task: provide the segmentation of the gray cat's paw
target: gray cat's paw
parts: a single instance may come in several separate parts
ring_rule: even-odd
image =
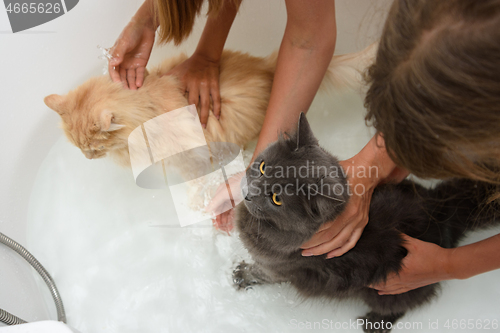
[[[251,271],[252,265],[247,264],[243,261],[234,269],[233,274],[233,283],[237,290],[246,289],[244,290],[251,288],[251,286],[261,283],[252,275]]]

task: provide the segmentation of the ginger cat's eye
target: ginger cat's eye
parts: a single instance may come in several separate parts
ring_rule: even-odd
[[[265,163],[266,162],[262,161],[259,167],[259,169],[262,175],[265,173]]]
[[[272,197],[272,201],[275,205],[280,206],[282,205],[282,202],[279,196],[275,193],[274,193]]]

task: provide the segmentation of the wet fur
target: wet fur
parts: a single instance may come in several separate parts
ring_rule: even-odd
[[[309,200],[301,195],[282,196],[283,205],[278,207],[269,206],[269,193],[262,192],[264,178],[253,165],[247,172],[249,188],[246,200],[237,207],[236,224],[241,239],[254,260],[254,264],[240,263],[233,273],[234,284],[240,289],[262,283],[291,282],[303,297],[323,297],[335,299],[356,298],[363,300],[372,310],[364,318],[374,322],[383,320],[393,322],[409,311],[435,298],[439,284],[430,285],[398,295],[379,296],[376,291],[365,286],[383,281],[389,273],[399,271],[407,251],[403,246],[402,233],[446,248],[455,247],[468,231],[491,226],[497,223],[500,210],[497,204],[484,204],[494,189],[492,185],[466,180],[452,180],[441,183],[434,189],[426,189],[410,181],[404,181],[397,185],[381,185],[374,191],[369,212],[369,221],[361,237],[354,248],[340,257],[329,259],[324,256],[303,257],[299,247],[315,233],[323,223],[335,219],[343,210],[349,198],[345,193],[333,199],[320,195],[311,196]],[[314,160],[315,165],[340,166],[337,159],[319,146],[310,129],[306,119],[302,116],[297,133],[270,146],[256,158],[256,164],[266,161],[266,175],[270,184],[296,183],[296,178],[291,179],[272,178],[278,166],[299,168]],[[323,179],[330,186],[340,183],[347,189],[346,179],[341,172],[338,178],[332,179],[324,174],[299,179],[301,183],[309,186]],[[382,332],[382,330],[371,330],[367,328],[366,332]]]
[[[103,76],[92,78],[65,96],[55,95],[47,96],[44,100],[47,106],[56,111],[62,117],[62,127],[69,141],[82,150],[85,156],[90,159],[103,157],[109,154],[120,164],[129,166],[128,136],[134,129],[150,119],[165,113],[188,105],[185,92],[180,89],[180,84],[175,76],[162,76],[188,57],[184,54],[166,60],[159,66],[151,70],[142,87],[136,91],[124,89],[120,83],[113,83],[108,76]],[[251,56],[248,54],[225,50],[220,61],[220,75],[221,115],[219,121],[210,110],[206,129],[204,132],[207,142],[232,142],[242,147],[250,141],[257,138],[261,129],[270,95],[277,58],[277,52],[265,58]],[[373,61],[377,45],[373,44],[362,52],[339,56],[334,56],[323,81],[322,87],[338,89],[348,86],[359,86],[362,71]],[[162,133],[170,141],[178,140],[178,136],[171,133]]]

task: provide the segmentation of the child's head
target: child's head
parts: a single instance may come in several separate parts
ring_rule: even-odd
[[[500,0],[395,0],[389,13],[381,39],[376,61],[368,72],[370,86],[365,102],[368,112],[366,119],[372,122],[378,131],[384,134],[386,146],[392,158],[399,164],[419,176],[440,178],[461,177],[480,179],[500,183],[500,146]]]
[[[155,16],[159,25],[159,34],[160,42],[163,43],[174,41],[175,45],[178,45],[189,36],[192,31],[196,17],[200,14],[204,0],[154,0],[154,8]],[[208,8],[207,15],[217,15],[221,9],[225,0],[208,0]],[[231,0],[238,6],[239,1],[235,0]]]

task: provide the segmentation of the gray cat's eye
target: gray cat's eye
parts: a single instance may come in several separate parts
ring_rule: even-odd
[[[272,197],[272,201],[274,205],[279,206],[283,205],[282,204],[282,201],[280,197],[275,193],[273,193]]]
[[[264,175],[265,171],[265,163],[266,162],[262,161],[259,167],[259,169],[262,175]]]

